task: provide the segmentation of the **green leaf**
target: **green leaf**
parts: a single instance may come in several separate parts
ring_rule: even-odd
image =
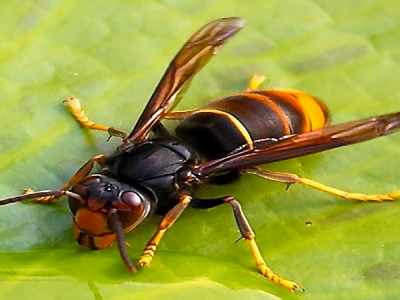
[[[270,79],[265,88],[287,88],[303,90],[322,99],[330,108],[333,124],[399,110],[400,47],[399,2],[391,0],[335,1],[319,0],[191,1],[173,0],[144,3],[137,1],[1,1],[0,6],[0,87],[2,96],[0,114],[0,198],[18,194],[25,186],[36,190],[57,188],[64,184],[87,159],[99,153],[110,154],[118,144],[117,138],[107,143],[107,134],[82,130],[65,111],[60,102],[70,96],[79,97],[85,110],[93,120],[128,130],[133,126],[167,64],[185,40],[200,26],[213,19],[225,16],[241,16],[247,19],[247,25],[195,79],[179,107],[185,109],[203,105],[212,99],[241,92],[253,73],[265,74]],[[397,203],[362,203],[344,200],[301,186],[291,186],[287,192],[284,185],[246,176],[234,184],[221,187],[206,187],[198,193],[203,196],[234,195],[240,202],[257,236],[257,242],[268,264],[275,272],[304,286],[307,292],[299,296],[269,282],[258,274],[244,240],[236,243],[239,235],[229,206],[203,211],[187,210],[163,239],[152,265],[132,277],[121,263],[116,247],[101,251],[87,251],[78,247],[71,232],[71,215],[64,200],[51,205],[28,203],[11,204],[0,208],[0,298],[19,299],[28,295],[32,299],[291,299],[365,299],[398,298],[400,274],[400,209]],[[357,145],[270,165],[269,169],[290,172],[346,190],[367,193],[384,193],[398,190],[398,146],[400,139],[398,134]],[[127,236],[130,256],[134,259],[140,256],[141,250],[156,229],[158,217],[149,219]]]

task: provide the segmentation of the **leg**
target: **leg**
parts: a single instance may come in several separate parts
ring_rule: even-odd
[[[70,99],[64,101],[65,104],[70,113],[79,124],[83,127],[89,128],[90,129],[104,131],[108,132],[110,136],[114,136],[124,138],[127,136],[127,133],[121,130],[115,128],[102,125],[94,123],[95,122],[90,121],[85,113],[82,109],[79,100],[76,98],[68,98]]]
[[[62,186],[60,190],[67,190],[78,182],[84,178],[90,173],[94,166],[96,162],[100,164],[100,165],[104,165],[106,162],[106,157],[103,155],[97,155],[86,162],[75,174],[66,184]],[[51,195],[53,196],[48,196],[36,198],[35,200],[39,202],[46,203],[53,202],[59,199],[62,195]],[[33,190],[29,189],[25,189],[22,194],[29,194],[34,192]]]
[[[193,109],[189,110],[175,111],[168,112],[166,116],[163,118],[167,119],[176,120],[181,120],[186,118],[190,116],[195,113],[198,109]],[[253,90],[258,90],[260,86],[266,79],[266,77],[261,75],[255,74],[250,78],[246,91],[246,92],[255,91]]]
[[[151,262],[155,254],[156,249],[160,241],[167,229],[169,229],[189,204],[192,198],[187,195],[183,195],[180,200],[178,204],[171,209],[162,219],[158,226],[158,230],[156,232],[147,244],[146,248],[144,250],[138,263],[141,266],[148,266]]]
[[[262,75],[255,74],[250,78],[246,91],[248,92],[256,90],[258,90],[260,86],[266,79],[266,77]]]
[[[250,226],[246,218],[239,202],[235,198],[227,196],[229,197],[225,197],[213,199],[194,199],[190,206],[195,208],[206,209],[217,206],[221,204],[227,203],[232,206],[235,219],[242,236],[247,242],[251,251],[251,252],[256,264],[262,275],[272,281],[289,289],[292,291],[301,291],[303,290],[298,284],[288,280],[282,278],[276,274],[269,268],[267,266],[261,254],[255,241],[255,235]]]
[[[372,194],[350,193],[331,187],[322,184],[312,180],[305,178],[301,178],[295,174],[280,172],[275,172],[256,167],[245,170],[246,173],[253,174],[267,179],[284,183],[289,184],[302,184],[324,192],[346,199],[364,201],[378,201],[378,202],[395,200],[396,198],[400,196],[400,191],[384,195],[385,194]]]

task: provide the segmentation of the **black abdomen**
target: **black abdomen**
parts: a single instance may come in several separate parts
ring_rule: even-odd
[[[241,146],[246,145],[252,147],[255,140],[271,138],[280,138],[284,136],[316,130],[324,127],[328,121],[328,112],[324,105],[317,99],[303,92],[284,90],[264,90],[244,93],[218,100],[198,110],[179,124],[176,129],[176,133],[181,139],[190,144],[203,156],[209,160],[222,157]]]

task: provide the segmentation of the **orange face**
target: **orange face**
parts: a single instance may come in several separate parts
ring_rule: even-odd
[[[79,244],[84,247],[92,250],[103,249],[110,247],[116,239],[116,235],[108,227],[108,223],[106,214],[91,211],[87,208],[83,207],[78,210],[73,219],[73,232],[77,239]]]
[[[116,214],[120,224],[119,234],[123,234],[129,232],[135,227],[148,215],[150,208],[150,203],[141,191],[120,183],[109,177],[101,175],[93,175],[82,180],[73,187],[71,191],[81,196],[83,200],[79,200],[69,197],[69,205],[73,215],[73,230],[74,234],[77,238],[79,244],[86,248],[93,250],[103,249],[111,246],[117,238],[118,231],[113,223],[109,218],[112,213]]]

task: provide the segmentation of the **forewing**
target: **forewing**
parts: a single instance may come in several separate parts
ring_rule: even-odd
[[[193,172],[200,178],[204,178],[216,174],[234,169],[247,167],[279,161],[302,156],[368,140],[377,137],[390,134],[400,130],[400,112],[389,114],[327,127],[323,129],[306,133],[291,136],[272,143],[271,140],[262,141],[255,141],[254,149],[246,149],[239,151],[220,159],[215,160],[196,166]]]
[[[163,118],[166,114],[179,101],[176,101],[180,92],[184,89],[193,77],[218,51],[226,42],[242,28],[244,24],[244,20],[240,18],[221,18],[213,21],[207,24],[195,33],[182,47],[171,62],[147,104],[138,121],[126,140],[132,142],[137,142],[143,140],[151,129],[159,120]]]

